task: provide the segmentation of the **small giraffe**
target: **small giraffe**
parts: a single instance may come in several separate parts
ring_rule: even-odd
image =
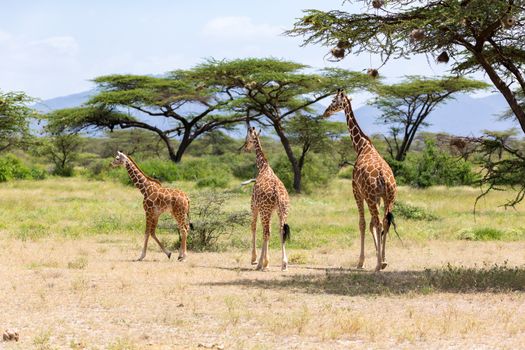
[[[248,131],[245,143],[243,147],[246,152],[255,150],[256,156],[256,164],[258,172],[253,189],[251,201],[252,221],[251,225],[252,235],[252,257],[251,261],[252,265],[257,264],[256,270],[267,270],[269,262],[268,255],[268,249],[270,234],[270,225],[272,212],[276,209],[279,217],[280,234],[282,253],[282,263],[281,270],[286,272],[288,264],[285,247],[285,242],[290,238],[290,229],[287,223],[287,219],[289,208],[289,198],[287,190],[281,181],[272,170],[262,149],[259,137],[260,133],[257,133],[254,127],[248,127]],[[256,241],[256,232],[257,218],[260,213],[263,229],[263,244],[258,264],[257,262]]]
[[[186,257],[186,240],[190,224],[189,219],[190,200],[183,191],[176,189],[165,188],[156,180],[144,174],[132,158],[118,151],[117,155],[111,165],[116,167],[121,165],[125,166],[132,181],[144,196],[143,205],[146,216],[146,226],[143,250],[140,257],[136,260],[140,261],[145,258],[149,236],[155,240],[165,254],[170,258],[172,253],[164,247],[155,234],[159,216],[164,212],[169,211],[178,223],[179,230],[181,233],[181,245],[178,260],[183,261]]]
[[[359,213],[359,224],[361,243],[361,248],[357,268],[363,268],[364,262],[364,247],[365,231],[364,200],[367,204],[371,215],[370,229],[376,248],[377,260],[376,271],[386,268],[387,264],[385,257],[386,238],[391,224],[395,225],[392,212],[397,192],[396,182],[391,168],[374,147],[371,141],[364,133],[359,126],[352,110],[350,99],[343,90],[339,89],[331,104],[326,110],[323,117],[327,118],[331,115],[342,110],[345,112],[348,127],[357,156],[353,171],[352,186]],[[379,218],[379,209],[381,198],[384,204],[384,215],[382,223]]]

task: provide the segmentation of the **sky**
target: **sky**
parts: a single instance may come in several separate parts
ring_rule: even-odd
[[[35,98],[46,99],[85,91],[94,88],[91,78],[108,74],[160,74],[171,70],[190,68],[207,58],[228,59],[251,57],[273,57],[296,61],[317,68],[338,66],[346,69],[361,71],[381,65],[380,59],[371,55],[349,56],[337,64],[323,59],[330,48],[319,46],[301,47],[301,39],[284,36],[282,32],[291,28],[296,18],[300,17],[303,9],[340,10],[355,12],[364,10],[362,5],[345,3],[341,0],[202,0],[198,1],[138,0],[18,0],[3,1],[0,16],[0,91],[23,91]],[[430,64],[424,55],[408,60],[391,61],[379,71],[381,75],[394,80],[409,74],[428,75],[443,75],[446,71],[446,65]]]

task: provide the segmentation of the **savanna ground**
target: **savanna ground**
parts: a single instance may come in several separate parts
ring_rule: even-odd
[[[271,267],[269,272],[255,272],[249,262],[249,228],[237,229],[221,241],[222,252],[206,253],[191,252],[186,262],[169,261],[152,241],[145,262],[135,262],[142,244],[144,220],[140,194],[136,189],[111,182],[97,182],[76,178],[8,182],[0,185],[0,328],[17,328],[20,333],[20,342],[0,342],[1,349],[157,349],[219,347],[238,349],[401,348],[519,348],[525,341],[525,227],[523,206],[511,211],[498,207],[511,193],[496,192],[480,202],[476,218],[472,214],[472,205],[479,190],[467,187],[455,188],[436,187],[425,190],[400,188],[399,199],[435,216],[433,220],[416,220],[397,217],[398,228],[405,245],[392,235],[387,244],[388,268],[380,274],[374,274],[373,245],[368,233],[366,271],[354,271],[358,253],[357,213],[348,180],[336,180],[329,186],[311,194],[293,197],[290,221],[292,236],[288,252],[291,265],[288,272],[280,272],[280,254],[277,234],[272,236]],[[170,246],[179,239],[169,217],[165,215],[158,235]],[[249,209],[249,188],[245,192],[235,190],[226,210]],[[190,183],[178,184],[196,198],[198,190]]]

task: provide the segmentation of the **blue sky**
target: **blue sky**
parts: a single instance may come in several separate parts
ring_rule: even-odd
[[[347,58],[339,63],[328,62],[323,59],[329,48],[318,46],[300,47],[300,39],[283,36],[281,32],[290,28],[303,9],[313,8],[326,10],[335,9],[355,12],[363,9],[361,5],[342,5],[342,0],[223,0],[178,1],[156,0],[141,1],[107,0],[76,1],[56,0],[18,0],[3,3],[0,18],[0,89],[4,91],[17,90],[26,92],[34,97],[45,99],[84,91],[93,87],[90,79],[100,75],[117,73],[156,74],[179,68],[188,68],[200,62],[205,58],[274,57],[294,60],[314,67],[337,66],[353,70],[363,70],[380,65],[379,58],[368,55]],[[427,59],[423,56],[408,61],[400,60],[388,63],[381,71],[382,76],[394,79],[406,74],[436,75],[445,73],[446,66],[427,63]]]

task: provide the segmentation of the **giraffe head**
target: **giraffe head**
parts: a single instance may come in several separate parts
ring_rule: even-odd
[[[252,151],[255,147],[256,142],[258,142],[259,134],[260,136],[260,132],[261,131],[257,132],[255,127],[248,127],[247,133],[244,145],[243,146],[243,151],[248,152]]]
[[[350,98],[346,96],[346,92],[342,89],[338,89],[337,92],[330,105],[328,106],[323,115],[323,118],[327,118],[336,113],[344,109],[345,105],[346,102],[350,100]]]
[[[128,159],[126,155],[123,153],[119,151],[117,151],[117,154],[113,161],[111,162],[111,166],[114,167],[122,166],[126,164]]]

